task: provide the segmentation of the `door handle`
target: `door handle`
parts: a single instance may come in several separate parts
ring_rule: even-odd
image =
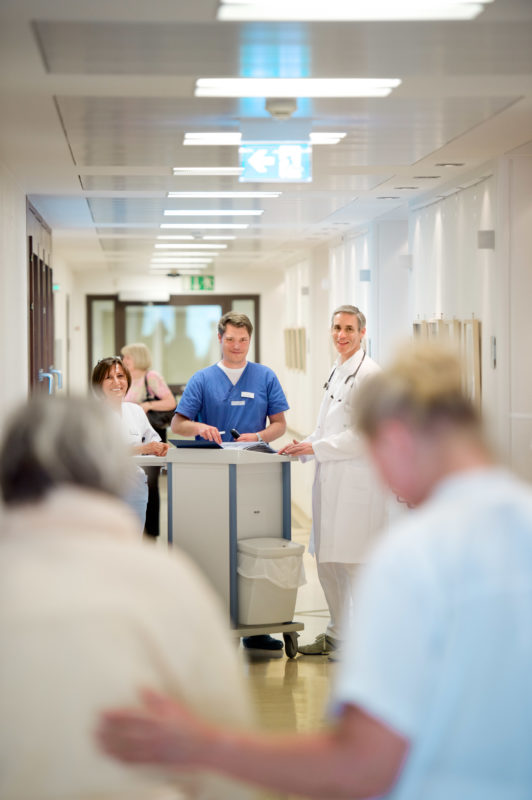
[[[40,382],[46,379],[48,380],[48,394],[51,395],[53,390],[53,375],[49,372],[44,372],[41,367],[39,370],[39,382]]]
[[[62,371],[57,369],[52,368],[54,367],[49,367],[49,373],[55,374],[57,377],[57,387],[58,389],[62,389],[63,382],[62,379]]]

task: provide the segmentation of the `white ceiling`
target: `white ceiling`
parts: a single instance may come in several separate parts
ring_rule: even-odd
[[[165,209],[264,208],[263,215],[245,220],[248,225],[216,260],[216,269],[282,268],[312,247],[383,214],[400,212],[428,191],[471,172],[490,159],[532,140],[532,0],[494,0],[477,19],[467,22],[383,22],[245,23],[216,21],[217,0],[150,0],[150,4],[123,0],[0,0],[0,154],[54,233],[54,248],[76,269],[146,272],[157,236]],[[237,77],[242,75],[328,77],[399,77],[403,82],[389,97],[376,99],[300,99],[294,117],[317,131],[343,131],[348,135],[337,145],[314,146],[312,184],[239,184],[235,177],[174,177],[173,166],[239,165],[237,146],[182,146],[185,131],[239,131],[242,123],[259,122],[266,138],[274,138],[282,123],[270,118],[261,99],[194,98],[197,77]],[[166,192],[240,189],[282,190],[279,199],[213,200],[166,199]],[[462,163],[461,167],[436,167],[447,161]]]

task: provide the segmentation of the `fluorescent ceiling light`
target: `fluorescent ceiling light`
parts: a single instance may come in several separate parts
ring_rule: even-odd
[[[219,144],[239,146],[243,143],[241,132],[231,134],[214,132],[214,133],[185,134],[185,136],[195,136],[199,139],[192,141],[185,141],[184,144],[219,145]],[[246,196],[255,197],[266,197],[277,196],[281,193],[269,192],[262,192],[250,193],[238,192],[191,192],[187,193],[183,192],[169,192],[168,197],[242,197]],[[346,136],[346,132],[310,132],[309,139],[312,144],[337,144],[340,140]],[[252,139],[243,141],[245,143],[256,141]],[[223,140],[216,138],[224,136]],[[260,141],[269,141],[267,138]]]
[[[341,139],[345,138],[346,134],[345,132],[311,132],[309,137],[312,145],[321,145],[328,144],[333,145],[338,143]]]
[[[245,199],[258,198],[277,198],[283,193],[279,191],[207,191],[203,192],[199,191],[197,192],[168,192],[168,198],[183,198],[196,199],[200,198],[227,199],[233,198],[238,199],[247,198]]]
[[[482,0],[478,3],[467,0],[393,0],[374,0],[370,3],[365,0],[329,0],[325,3],[321,0],[221,0],[222,4],[218,11],[217,19],[221,20],[262,21],[328,21],[437,20],[465,20],[475,18],[491,0]]]
[[[184,265],[178,265],[175,270],[175,274],[184,274],[188,275],[201,274],[201,270],[206,269],[208,265],[192,265],[188,266]],[[150,267],[149,271],[156,274],[162,270],[166,273],[174,270],[171,266],[166,267]]]
[[[164,216],[258,216],[264,213],[264,211],[259,209],[244,210],[218,209],[207,209],[203,210],[199,209],[191,210],[181,210],[183,209],[175,210],[164,210]]]
[[[206,235],[201,238],[204,240],[235,240],[237,236],[229,235]]]
[[[189,250],[196,249],[207,250],[207,249],[211,250],[226,249],[228,245],[222,244],[202,244],[199,243],[195,244],[177,244],[155,245],[155,247],[171,247],[175,249],[182,249]],[[157,236],[157,240],[164,239],[173,239],[176,237],[170,236]]]
[[[190,258],[183,258],[160,260],[152,260],[151,263],[153,265],[161,265],[180,264],[187,263],[202,264],[206,264],[213,263],[213,259]]]
[[[207,251],[207,248],[214,247],[211,245],[205,245],[201,247],[201,250],[185,251],[182,253],[176,253],[176,255],[181,255],[185,254],[190,256],[203,255],[211,257],[218,255],[218,251],[212,252],[211,250]],[[155,249],[168,250],[179,250],[184,246],[170,243],[161,243],[155,245]]]
[[[243,171],[243,167],[173,167],[173,174],[176,176],[236,176],[241,175]]]
[[[185,133],[183,145],[194,146],[217,145],[236,145],[240,144],[241,138],[241,132],[198,132],[196,133]]]
[[[185,234],[181,235],[173,235],[159,236],[156,238],[161,239],[185,240],[194,240],[195,237],[192,234],[188,235]]]
[[[160,226],[161,229],[207,229],[211,230],[218,229],[247,229],[250,224],[236,223],[162,223]]]
[[[286,97],[385,97],[396,87],[400,85],[401,80],[394,78],[203,78],[196,81],[195,97],[272,97],[277,98]]]

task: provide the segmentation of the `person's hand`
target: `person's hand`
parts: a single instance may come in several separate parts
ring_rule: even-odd
[[[130,708],[121,708],[106,710],[101,714],[96,732],[96,739],[101,749],[107,754],[127,763],[155,764],[173,766],[192,764],[196,752],[206,745],[207,731],[205,724],[196,719],[190,712],[173,700],[150,690],[146,689],[141,692],[141,707],[136,709]]]
[[[244,433],[240,435],[236,441],[243,442],[257,442],[258,438],[256,433]]]
[[[148,442],[142,445],[141,450],[141,454],[148,455],[161,456],[165,456],[167,453],[169,448],[169,444],[164,442],[156,441],[151,441],[153,442]]]
[[[311,455],[314,453],[312,444],[309,442],[300,442],[294,439],[291,443],[283,446],[278,452],[278,454],[283,455],[292,456]]]
[[[218,429],[214,426],[207,425],[202,423],[196,423],[196,429],[195,433],[205,439],[209,441],[213,441],[221,445],[222,441],[221,435]]]

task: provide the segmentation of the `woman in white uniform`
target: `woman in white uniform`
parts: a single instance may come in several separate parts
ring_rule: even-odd
[[[359,309],[350,305],[343,305],[332,312],[331,335],[338,357],[324,387],[325,391],[314,432],[302,442],[295,441],[278,451],[283,454],[315,459],[316,467],[312,498],[313,518],[310,550],[316,554],[318,574],[330,612],[330,622],[325,632],[316,637],[315,643],[299,647],[299,652],[306,655],[325,655],[338,648],[340,641],[340,627],[346,604],[351,600],[351,589],[357,566],[365,560],[368,549],[386,520],[385,497],[366,455],[362,439],[352,427],[353,410],[359,388],[364,381],[380,369],[361,346],[366,330],[366,318]]]
[[[120,416],[120,422],[124,439],[130,447],[133,454],[165,456],[170,446],[166,443],[161,442],[159,434],[151,427],[145,412],[140,406],[134,403],[123,402],[131,384],[131,374],[119,356],[101,359],[94,368],[92,375],[92,386],[96,395],[102,396]],[[148,490],[146,472],[137,466],[134,482],[123,498],[136,513],[144,530],[148,495]]]

